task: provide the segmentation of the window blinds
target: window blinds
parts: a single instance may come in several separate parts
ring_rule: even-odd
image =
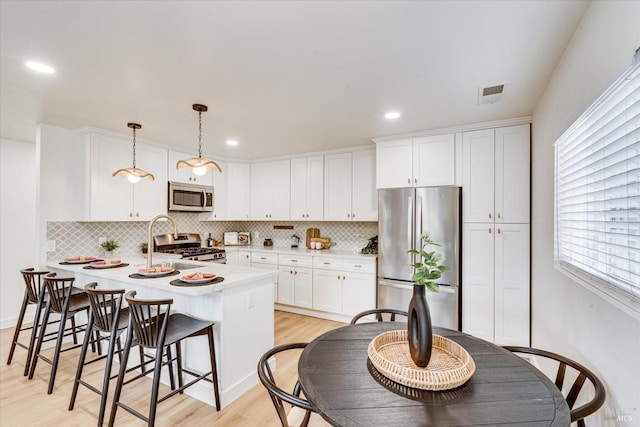
[[[555,197],[556,230],[555,253],[557,264],[561,268],[640,313],[640,64],[639,61],[608,89],[556,142]]]

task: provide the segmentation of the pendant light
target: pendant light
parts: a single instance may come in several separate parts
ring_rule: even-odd
[[[127,179],[130,183],[135,183],[139,182],[141,178],[145,178],[151,180],[149,181],[154,181],[154,176],[150,173],[136,167],[136,129],[141,129],[141,125],[136,123],[128,123],[127,126],[133,130],[133,166],[130,168],[120,169],[113,173],[112,176],[119,176]]]
[[[209,108],[207,106],[200,104],[193,104],[192,109],[199,112],[199,128],[198,151],[198,157],[196,157],[178,161],[175,169],[192,168],[195,175],[201,176],[215,171],[222,172],[220,167],[213,160],[202,158],[202,146],[201,142],[202,134],[202,123],[201,118],[202,112],[206,112]]]

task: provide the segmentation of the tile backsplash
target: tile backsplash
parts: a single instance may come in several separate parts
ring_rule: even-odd
[[[366,245],[369,238],[378,234],[378,222],[314,222],[280,221],[267,222],[257,221],[226,221],[222,222],[200,221],[198,214],[182,213],[173,213],[169,214],[175,221],[179,232],[199,233],[204,241],[206,233],[210,233],[214,239],[222,241],[224,231],[247,231],[251,233],[252,243],[261,245],[265,238],[271,238],[275,246],[289,246],[293,233],[301,238],[301,244],[304,246],[307,228],[318,228],[322,237],[327,237],[336,243],[336,249],[358,251]],[[90,256],[104,256],[104,252],[97,242],[100,237],[117,241],[120,246],[113,254],[118,257],[134,256],[140,253],[139,245],[147,240],[148,222],[47,222],[47,239],[56,241],[56,250],[47,254],[47,260],[56,260],[66,257],[83,255]],[[169,221],[159,221],[154,224],[153,235],[171,233],[173,229]],[[293,229],[274,229],[275,225],[293,226]],[[254,238],[258,232],[259,238]]]

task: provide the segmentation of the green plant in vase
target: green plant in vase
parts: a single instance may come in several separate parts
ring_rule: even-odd
[[[418,367],[426,367],[430,361],[433,341],[432,334],[432,326],[429,308],[426,296],[425,289],[435,292],[439,292],[439,286],[435,281],[441,278],[442,274],[450,268],[440,263],[444,261],[444,256],[442,252],[425,250],[429,246],[440,246],[431,239],[429,233],[421,234],[422,246],[420,250],[412,249],[407,252],[420,257],[413,265],[415,271],[411,279],[414,283],[413,292],[408,311],[408,339],[412,360]]]
[[[121,246],[114,240],[106,240],[106,241],[100,244],[100,245],[106,253],[106,257],[109,258],[112,256],[112,252]]]

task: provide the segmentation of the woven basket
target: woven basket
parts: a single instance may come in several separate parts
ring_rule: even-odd
[[[397,330],[383,333],[372,340],[368,347],[368,356],[374,366],[386,377],[396,382],[407,386],[424,390],[440,391],[453,389],[463,384],[470,379],[475,371],[475,363],[466,350],[458,344],[444,337],[434,334],[431,359],[427,367],[423,368],[416,366],[411,358],[406,330]]]

